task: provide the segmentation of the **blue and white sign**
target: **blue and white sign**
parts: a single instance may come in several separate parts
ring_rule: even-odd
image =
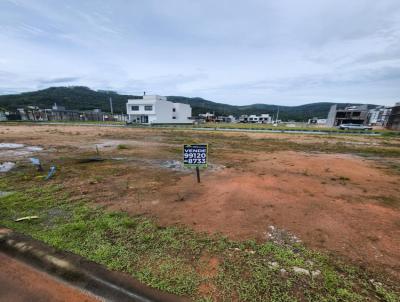
[[[191,167],[207,167],[208,144],[193,144],[191,145],[184,145],[183,152],[184,160],[183,158],[184,166]]]

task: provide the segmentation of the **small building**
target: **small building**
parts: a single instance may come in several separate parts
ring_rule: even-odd
[[[241,115],[239,118],[239,123],[248,123],[248,120],[249,116],[247,115]]]
[[[233,115],[228,115],[230,116],[218,116],[215,120],[215,122],[229,123],[233,123],[237,120],[236,119]]]
[[[272,118],[269,114],[265,114],[257,115],[253,114],[251,115],[241,115],[239,118],[239,122],[242,123],[270,123],[272,122]]]
[[[368,124],[369,111],[368,110],[368,105],[348,106],[342,109],[338,109],[337,104],[331,106],[328,116],[327,121],[327,127],[334,127],[349,123],[356,124],[364,125]]]
[[[7,121],[7,117],[6,114],[7,112],[1,108],[0,109],[0,121]]]
[[[272,123],[272,117],[268,114],[261,114],[259,117],[259,122],[262,123]]]
[[[216,117],[214,113],[207,112],[205,113],[199,114],[198,117],[199,115],[199,120],[201,120],[205,122],[214,122],[216,121]]]
[[[327,121],[327,119],[321,119],[317,117],[312,117],[314,118],[309,119],[307,124],[312,125],[326,125]]]
[[[248,116],[248,122],[251,123],[258,123],[259,121],[259,117],[256,115],[252,115]]]
[[[127,110],[128,120],[130,123],[147,124],[190,124],[194,122],[191,119],[191,106],[186,104],[169,102],[166,97],[157,95],[144,95],[142,99],[129,99],[127,103]]]
[[[387,128],[392,130],[396,130],[400,131],[400,102],[397,102],[394,107],[390,108],[392,109],[390,114],[388,118],[388,121],[386,126]]]

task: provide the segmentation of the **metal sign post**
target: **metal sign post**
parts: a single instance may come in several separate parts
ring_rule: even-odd
[[[207,168],[208,146],[207,144],[192,144],[190,145],[184,145],[183,148],[183,159],[184,165],[185,167],[196,168],[197,182],[200,183],[200,168]]]
[[[198,166],[196,166],[196,172],[197,178],[197,182],[200,183],[200,171]]]

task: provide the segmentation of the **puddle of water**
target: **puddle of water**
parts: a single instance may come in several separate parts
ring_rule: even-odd
[[[24,145],[23,144],[9,143],[0,143],[0,148],[3,149],[15,149],[24,147]]]
[[[345,144],[360,145],[376,145],[376,146],[380,144],[376,143],[362,142],[344,142]]]
[[[0,143],[0,158],[7,160],[13,159],[15,157],[22,157],[32,155],[32,153],[43,151],[43,148],[39,146],[27,146],[23,144],[11,143]]]
[[[11,162],[4,162],[0,164],[0,173],[4,173],[10,171],[15,165],[15,163]]]
[[[174,171],[189,172],[190,170],[184,166],[182,162],[177,160],[167,160],[160,163],[160,165],[161,167],[173,170]]]
[[[42,147],[36,146],[29,146],[25,148],[26,150],[35,152],[36,151],[42,151],[43,149]]]

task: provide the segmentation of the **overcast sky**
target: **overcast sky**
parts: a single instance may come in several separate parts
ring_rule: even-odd
[[[150,0],[76,0],[0,0],[0,94],[12,93],[40,89],[52,86],[84,85],[96,89],[110,89],[120,93],[139,94],[145,91],[150,94],[196,96],[231,104],[269,103],[287,105],[294,105],[320,101],[361,102],[390,105],[400,100],[400,0]]]

